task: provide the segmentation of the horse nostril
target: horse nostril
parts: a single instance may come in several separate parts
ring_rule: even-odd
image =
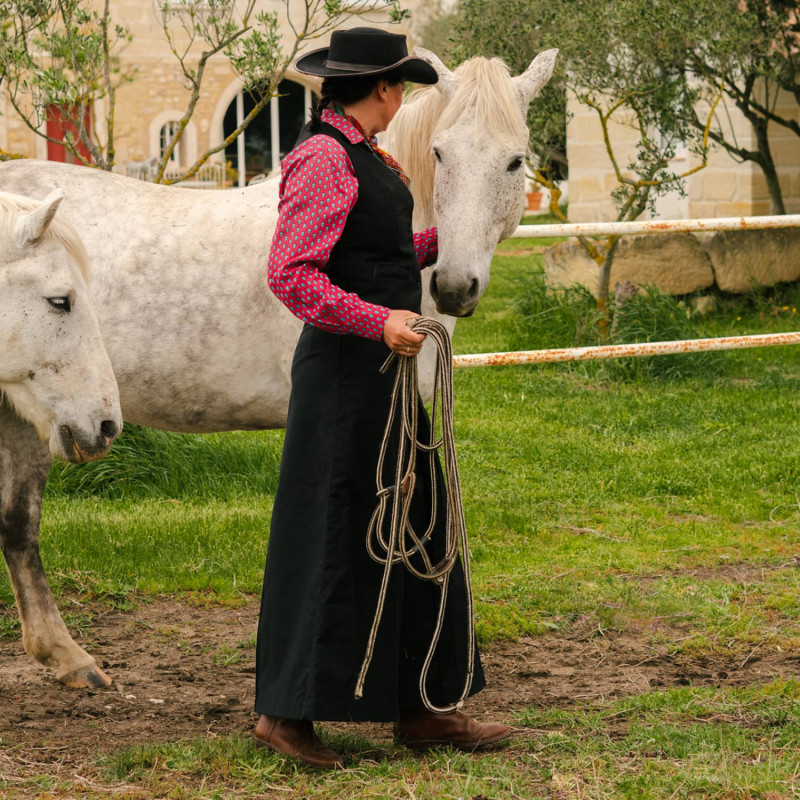
[[[434,301],[438,300],[437,277],[435,270],[431,275],[429,287],[430,294]]]
[[[469,294],[469,298],[473,299],[477,296],[479,288],[479,282],[477,278],[474,278],[470,285]]]
[[[100,430],[101,436],[110,441],[115,438],[118,432],[118,426],[113,420],[105,420],[101,423]]]

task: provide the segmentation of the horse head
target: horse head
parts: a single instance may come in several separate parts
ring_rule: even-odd
[[[500,59],[472,58],[452,72],[432,53],[417,47],[416,54],[430,62],[440,76],[435,88],[421,90],[403,107],[390,128],[391,146],[410,175],[415,199],[415,228],[438,225],[439,258],[430,278],[429,291],[439,313],[459,317],[471,315],[488,284],[491,259],[498,241],[509,236],[519,224],[524,202],[524,166],[529,137],[526,121],[528,104],[552,76],[557,50],[548,50],[538,54],[524,73],[514,78]]]
[[[0,403],[5,397],[20,417],[33,425],[55,456],[77,463],[104,456],[122,426],[118,389],[87,289],[88,268],[85,252],[76,232],[66,221],[55,216],[64,195],[57,189],[39,203],[18,195],[0,193],[0,229],[6,233],[5,242],[0,244],[0,365]]]

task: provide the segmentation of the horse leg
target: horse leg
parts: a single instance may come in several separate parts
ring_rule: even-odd
[[[97,666],[94,659],[74,642],[64,624],[49,586],[39,553],[39,528],[41,513],[42,495],[52,461],[47,445],[41,442],[32,426],[20,419],[0,399],[0,542],[12,584],[21,621],[25,652],[45,666],[53,669],[58,680],[73,688],[97,688],[107,686],[112,682]]]

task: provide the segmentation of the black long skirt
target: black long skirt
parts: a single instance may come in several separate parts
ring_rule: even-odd
[[[376,465],[389,410],[395,367],[383,375],[378,370],[390,352],[384,343],[348,335],[334,335],[306,324],[296,349],[292,372],[293,385],[279,483],[272,518],[258,632],[256,698],[256,712],[295,719],[328,720],[393,721],[401,710],[420,708],[419,672],[429,647],[438,610],[440,590],[435,584],[411,576],[400,564],[394,567],[374,654],[361,699],[354,699],[355,685],[366,649],[384,567],[370,559],[366,547],[367,525],[376,506]],[[427,690],[431,701],[441,705],[455,701],[463,690],[467,667],[468,617],[462,564],[458,562],[451,577],[444,625],[436,655],[428,673]],[[444,497],[433,498],[427,455],[418,454],[417,487],[410,517],[417,530],[425,531],[433,502],[439,503],[439,524],[427,549],[435,562],[444,554]],[[398,437],[395,430],[387,463],[386,485],[393,484]],[[485,682],[477,652],[471,694],[480,690]],[[420,441],[427,440],[429,421],[420,401]],[[444,486],[438,461],[439,487]]]

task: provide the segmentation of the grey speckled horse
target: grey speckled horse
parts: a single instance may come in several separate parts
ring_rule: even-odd
[[[290,363],[301,325],[269,292],[265,280],[269,243],[277,217],[278,177],[240,191],[205,192],[155,185],[91,169],[46,162],[16,161],[0,164],[0,189],[42,197],[56,186],[65,190],[64,214],[79,228],[93,268],[92,299],[119,387],[123,416],[132,423],[175,431],[196,432],[274,428],[284,425],[290,389]],[[511,77],[502,62],[475,58],[452,73],[432,54],[423,52],[441,75],[438,86],[421,92],[399,111],[388,133],[391,149],[410,174],[417,207],[415,226],[439,224],[440,252],[423,305],[423,313],[444,317],[451,332],[457,317],[471,314],[488,282],[491,255],[498,241],[518,225],[524,197],[522,164],[528,140],[525,118],[528,104],[552,74],[556,50],[540,53],[523,75]],[[85,652],[61,638],[29,652],[73,685],[98,686],[109,680],[94,664],[87,665]],[[40,495],[50,462],[44,451],[29,476],[30,520],[10,535],[34,548]],[[0,439],[7,440],[7,426],[14,425],[19,439],[39,440],[6,412],[0,419]],[[421,391],[428,393],[432,362],[423,361]],[[30,626],[30,607],[20,603],[24,630]]]
[[[41,202],[0,192],[0,540],[23,623],[23,640],[26,652],[55,669],[59,679],[83,687],[94,670],[94,659],[74,644],[61,619],[45,577],[38,551],[38,530],[42,491],[54,455],[76,463],[103,456],[122,426],[117,385],[89,297],[85,251],[74,229],[56,213],[63,196],[58,190]]]

